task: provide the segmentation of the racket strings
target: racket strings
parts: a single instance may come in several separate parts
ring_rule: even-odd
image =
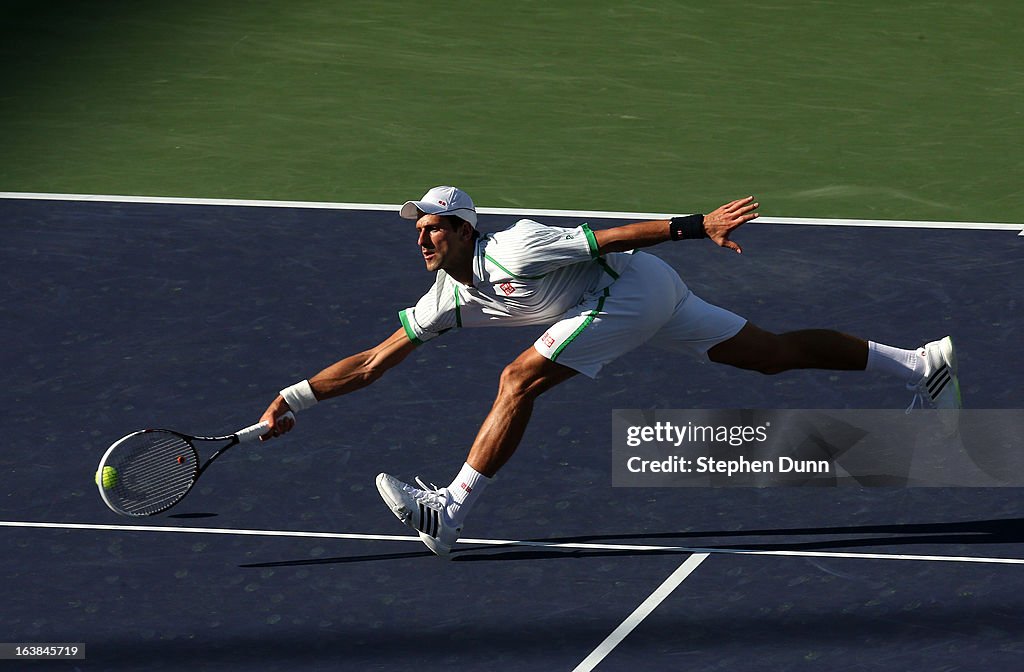
[[[116,483],[105,493],[115,505],[126,513],[132,515],[148,515],[166,509],[182,498],[192,486],[197,472],[197,456],[193,447],[181,437],[167,432],[152,431],[141,433],[124,442],[107,458],[106,465],[116,469]]]

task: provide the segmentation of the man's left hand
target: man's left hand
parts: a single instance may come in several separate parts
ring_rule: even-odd
[[[756,210],[759,206],[752,195],[742,199],[735,200],[720,207],[705,216],[703,224],[708,237],[719,245],[741,253],[742,249],[738,244],[730,240],[731,233],[741,225],[758,217]]]

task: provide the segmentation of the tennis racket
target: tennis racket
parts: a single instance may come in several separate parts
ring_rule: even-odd
[[[162,513],[173,507],[187,495],[198,479],[217,458],[236,445],[254,440],[267,432],[268,422],[261,422],[226,436],[194,436],[167,429],[145,429],[128,434],[111,445],[100,461],[96,478],[101,498],[113,512],[126,516],[147,516]],[[195,442],[226,443],[201,464]]]

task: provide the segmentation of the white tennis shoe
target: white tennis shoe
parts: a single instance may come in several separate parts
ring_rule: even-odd
[[[957,372],[957,360],[952,339],[948,336],[940,340],[931,342],[919,349],[919,354],[925,358],[925,372],[923,378],[917,383],[908,383],[907,388],[915,391],[915,396],[910,405],[908,412],[917,404],[918,400],[927,400],[935,409],[962,409],[962,398]]]
[[[442,557],[448,557],[463,528],[452,525],[446,514],[446,507],[449,497],[447,489],[425,484],[417,476],[416,481],[421,487],[417,488],[403,482],[386,473],[380,473],[376,479],[377,488],[382,498],[394,514],[401,522],[417,531],[421,540],[435,554]]]

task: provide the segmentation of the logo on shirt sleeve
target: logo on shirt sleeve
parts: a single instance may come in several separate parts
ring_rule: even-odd
[[[499,287],[504,294],[508,296],[514,293],[515,288],[511,282],[507,281],[500,284]]]

